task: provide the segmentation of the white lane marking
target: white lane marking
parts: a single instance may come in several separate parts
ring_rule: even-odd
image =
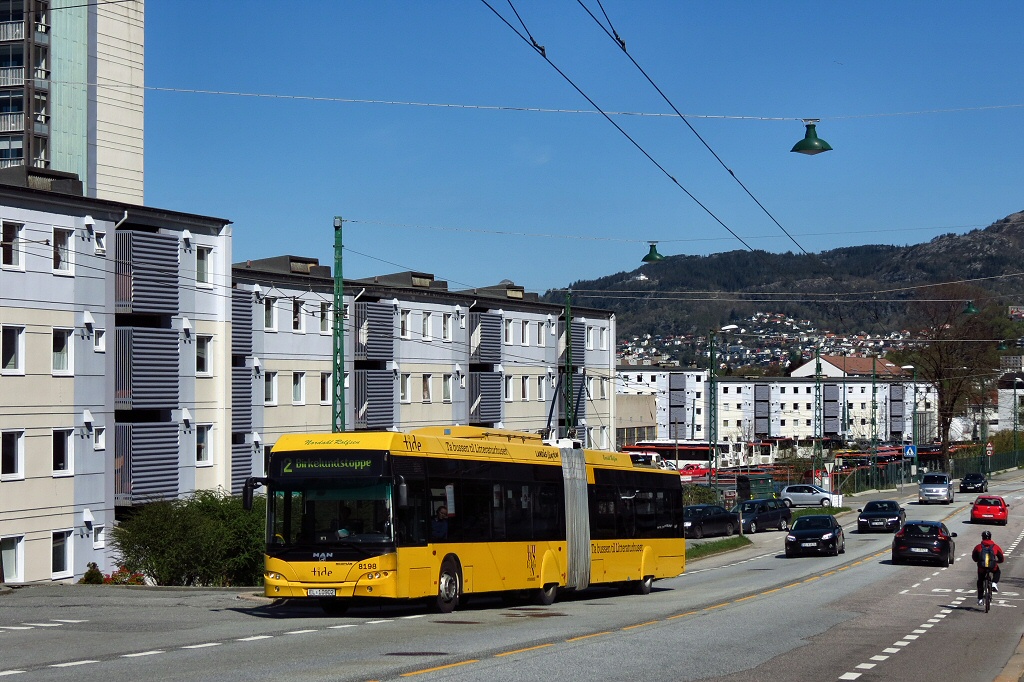
[[[155,655],[165,653],[167,653],[163,650],[150,650],[152,651],[147,651],[122,655],[121,657],[130,658],[141,657]]]
[[[27,671],[21,670],[8,670],[6,671],[0,671],[0,677],[5,676],[10,676],[18,674],[22,674]]]
[[[58,664],[52,664],[47,667],[61,668],[78,666],[88,664],[97,663],[100,661],[94,660],[82,660],[78,661],[75,661]]]
[[[192,645],[187,645],[180,648],[184,649],[197,649],[211,647],[219,646],[223,643],[217,642],[211,642],[209,643],[198,644]]]
[[[920,583],[916,583],[910,587],[913,588],[911,589],[919,587],[921,583],[919,582]]]
[[[901,649],[892,647],[888,647],[890,648],[883,649],[883,653],[892,654],[893,654],[897,653],[901,651]]]
[[[913,634],[908,634],[910,635],[905,635],[904,638],[906,640],[915,640],[919,638],[919,635]]]
[[[870,660],[875,661],[883,661],[888,660],[889,656],[877,655],[870,657]]]
[[[292,635],[305,634],[319,631],[315,629],[303,629],[305,630],[289,631],[282,634],[288,635]]]
[[[23,625],[35,627],[59,627],[63,624],[59,623],[23,623]]]
[[[415,619],[427,617],[426,616],[425,614],[418,614],[416,615],[405,616],[401,618],[404,619]]]
[[[88,620],[80,619],[50,619],[57,622],[66,623],[71,623],[73,624],[89,622]]]
[[[272,635],[255,635],[257,636],[252,636],[244,638],[237,639],[236,641],[244,642],[261,640],[264,639],[272,638]]]
[[[927,632],[927,630],[923,629],[916,629],[912,631],[915,634],[919,634],[917,635],[923,634]]]
[[[388,623],[393,622],[393,620],[387,619],[381,619],[383,620],[378,620],[366,621],[366,625],[375,624]]]
[[[29,626],[0,626],[0,629],[5,630],[29,630],[34,628]]]
[[[844,680],[854,680],[858,679],[861,675],[861,673],[851,672],[846,672],[837,679]]]
[[[931,623],[925,623],[920,625],[921,628],[933,628],[935,624]]]
[[[341,629],[348,628],[357,627],[357,624],[345,624],[341,625],[329,626],[329,629]]]
[[[873,663],[861,663],[856,666],[857,669],[869,670],[877,666]]]
[[[892,645],[895,647],[905,647],[910,645],[911,641],[901,640],[896,642]]]

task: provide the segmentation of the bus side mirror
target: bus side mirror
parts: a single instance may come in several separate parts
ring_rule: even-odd
[[[397,491],[397,503],[399,508],[406,508],[409,506],[408,499],[408,489],[404,477],[400,476],[396,479],[398,480]]]
[[[246,479],[242,489],[242,506],[245,511],[251,511],[253,506],[254,490],[258,487],[264,485],[265,481],[266,480],[252,477]]]

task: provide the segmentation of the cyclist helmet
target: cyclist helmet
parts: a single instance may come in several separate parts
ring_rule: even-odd
[[[987,530],[986,530],[982,532],[982,539],[985,540],[991,540],[992,536],[991,532]]]

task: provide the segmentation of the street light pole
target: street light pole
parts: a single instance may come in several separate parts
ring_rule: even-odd
[[[344,330],[345,318],[343,272],[343,219],[339,216],[335,216],[333,224],[335,232],[335,255],[334,302],[333,357],[332,374],[332,431],[336,433],[344,432],[346,428]]]
[[[917,448],[918,444],[917,425],[917,407],[918,403],[917,394],[917,371],[916,366],[910,365],[904,365],[902,369],[911,369],[913,373],[912,385],[913,395],[912,420],[912,444],[914,447],[914,455],[913,464],[915,476],[918,468],[918,457]]]
[[[1013,385],[1013,432],[1014,456],[1016,459],[1018,448],[1018,428],[1019,408],[1017,394],[1017,384],[1022,381],[1015,373]]]

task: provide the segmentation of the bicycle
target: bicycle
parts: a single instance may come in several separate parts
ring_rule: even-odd
[[[992,598],[992,570],[986,570],[983,585],[983,595],[984,609],[987,614],[989,612]]]

